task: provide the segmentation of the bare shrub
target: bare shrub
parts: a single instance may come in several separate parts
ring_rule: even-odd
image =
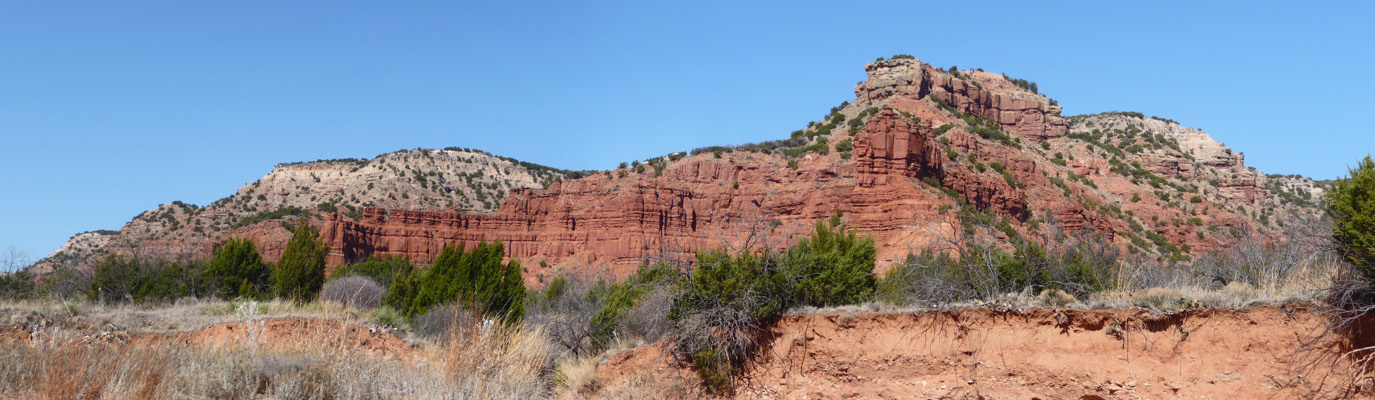
[[[527,302],[526,326],[543,328],[551,340],[556,359],[569,356],[578,357],[600,353],[623,342],[639,340],[650,341],[657,340],[672,330],[667,317],[670,307],[670,286],[677,271],[663,265],[643,267],[623,282],[614,284],[599,281],[594,284],[579,276],[562,276],[552,281],[545,290],[534,292]]]
[[[379,306],[386,290],[371,279],[360,275],[354,275],[331,280],[325,283],[321,295],[321,300],[340,304],[357,309],[369,309]]]
[[[1131,291],[1152,288],[1171,288],[1184,290],[1191,300],[1199,300],[1203,305],[1236,308],[1258,302],[1318,301],[1323,299],[1349,269],[1331,250],[1330,243],[1320,236],[1322,221],[1296,219],[1283,237],[1270,239],[1249,232],[1217,251],[1201,254],[1190,264],[1162,265],[1142,261],[1136,263],[1129,273],[1124,273],[1119,289]]]
[[[667,316],[671,312],[672,292],[670,286],[664,285],[655,288],[644,294],[635,307],[630,310],[623,323],[623,331],[627,337],[636,338],[649,342],[654,342],[672,333],[673,327]]]
[[[1260,297],[1256,288],[1250,284],[1243,282],[1235,281],[1230,283],[1218,290],[1208,292],[1198,297],[1201,305],[1211,308],[1238,309],[1246,307]]]
[[[1072,299],[1115,287],[1120,280],[1122,265],[1120,251],[1102,236],[1086,232],[1073,235],[1054,234],[1039,240],[1045,247],[1031,240],[1008,235],[991,216],[965,211],[961,220],[962,230],[938,229],[929,232],[935,239],[933,247],[909,256],[905,262],[890,269],[879,284],[876,294],[878,300],[898,306],[912,305],[935,308],[949,307],[968,302],[1003,302],[1005,294],[1027,292],[1034,294],[1048,290],[1061,292]],[[1059,301],[1065,296],[1054,296],[1043,300]],[[998,235],[1007,236],[1007,243],[998,240]]]
[[[526,308],[527,315],[525,321],[527,328],[542,328],[551,342],[551,349],[557,353],[553,355],[556,359],[572,355],[585,355],[591,351],[592,345],[590,338],[591,328],[590,321],[604,305],[606,298],[588,296],[593,285],[580,275],[571,275],[557,278],[544,290],[531,297],[530,303]]]
[[[1062,290],[1056,289],[1045,289],[1037,296],[1037,300],[1043,304],[1055,307],[1063,307],[1076,301],[1075,297]]]
[[[450,341],[453,334],[465,332],[455,328],[465,328],[485,323],[484,322],[476,312],[467,307],[460,307],[452,302],[435,306],[415,320],[416,334],[433,339],[438,343],[446,343]],[[489,326],[492,322],[486,322]]]
[[[1132,305],[1134,306],[1167,313],[1180,311],[1189,307],[1189,302],[1186,296],[1178,289],[1157,287],[1143,290],[1137,292],[1132,295]]]

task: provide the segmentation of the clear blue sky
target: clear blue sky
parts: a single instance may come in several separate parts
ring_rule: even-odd
[[[370,156],[405,148],[470,147],[566,169],[606,169],[619,163],[707,145],[733,144],[782,138],[853,95],[853,85],[864,78],[863,65],[877,57],[906,53],[938,66],[977,67],[1035,81],[1071,114],[1130,109],[1203,129],[1240,152],[1261,171],[1335,178],[1375,147],[1368,120],[1375,105],[1375,30],[1368,25],[1375,10],[1366,2],[1268,5],[1255,2],[1183,2],[1145,5],[1021,2],[711,2],[597,2],[440,2],[393,8],[377,2],[107,2],[5,1],[0,4],[0,170],[0,249],[13,246],[39,259],[79,231],[118,228],[141,211],[175,200],[205,205],[266,174],[276,162]]]

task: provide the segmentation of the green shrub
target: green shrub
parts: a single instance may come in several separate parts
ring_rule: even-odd
[[[675,352],[689,360],[708,385],[708,389],[716,393],[729,393],[731,389],[729,378],[752,352],[763,326],[794,305],[827,306],[858,303],[871,299],[877,283],[872,275],[876,250],[872,239],[860,239],[840,226],[830,226],[818,220],[814,237],[802,240],[782,253],[765,248],[761,252],[745,251],[732,255],[722,250],[698,252],[697,267],[675,287],[669,319],[673,321],[677,338],[674,343]]]
[[[872,273],[875,265],[876,249],[872,238],[857,238],[853,232],[848,232],[837,222],[829,226],[818,221],[812,236],[799,242],[787,250],[784,262],[786,273],[794,283],[792,290],[795,304],[818,307],[860,303],[871,300],[876,283]]]
[[[836,146],[836,151],[843,152],[850,152],[853,148],[853,142],[851,138],[847,138],[839,142]]]
[[[673,343],[674,352],[691,363],[707,384],[707,390],[726,395],[731,392],[730,377],[736,367],[742,364],[755,349],[757,339],[761,334],[764,321],[772,320],[786,310],[792,297],[788,280],[777,253],[765,248],[761,253],[747,251],[732,255],[722,250],[698,252],[697,266],[673,291],[671,308],[667,318],[672,321],[676,338]]]
[[[225,299],[232,299],[238,297],[255,298],[265,294],[270,283],[271,269],[262,260],[253,241],[247,238],[231,238],[215,251],[214,254],[200,274],[201,281],[206,287],[207,293]]]
[[[718,396],[729,396],[734,394],[734,388],[732,378],[737,369],[733,363],[725,356],[723,351],[716,349],[705,349],[692,354],[692,367],[698,374],[704,387],[708,393]]]
[[[799,168],[799,163],[795,160],[788,160],[787,163],[787,168],[795,170]]]
[[[1326,198],[1326,214],[1332,218],[1332,241],[1344,258],[1354,264],[1368,282],[1375,282],[1375,161],[1368,155],[1354,167],[1349,169],[1350,176],[1336,181],[1331,187],[1331,192]]]
[[[89,298],[96,301],[109,302],[156,300],[166,300],[189,296],[195,288],[195,275],[189,266],[165,261],[155,263],[151,263],[112,254],[103,259],[96,267],[90,282]]]
[[[674,270],[664,265],[643,266],[633,275],[624,282],[617,284],[608,284],[604,281],[599,281],[587,294],[590,301],[601,306],[588,322],[589,326],[588,335],[592,346],[590,350],[594,353],[601,352],[613,344],[617,331],[623,324],[627,316],[645,294],[674,280]],[[563,288],[556,288],[552,282],[546,297]]]
[[[404,317],[394,309],[386,306],[375,308],[369,318],[374,324],[395,328],[399,328],[404,327],[405,323]]]
[[[500,316],[508,322],[518,322],[524,315],[525,288],[522,280],[520,262],[513,260],[503,265],[504,247],[500,241],[489,243],[484,241],[471,251],[464,251],[462,243],[448,244],[426,270],[411,273],[407,279],[393,282],[384,303],[401,311],[409,318],[414,318],[428,311],[431,307],[445,303],[458,302],[471,305],[487,315]]]
[[[300,302],[312,301],[319,293],[324,283],[325,260],[330,248],[319,239],[318,230],[310,225],[308,219],[302,218],[297,225],[292,237],[287,244],[272,276],[272,280],[278,297]]]
[[[12,273],[0,273],[0,299],[11,300],[26,299],[36,297],[37,293],[35,289],[35,277],[30,273],[26,271],[19,271]]]

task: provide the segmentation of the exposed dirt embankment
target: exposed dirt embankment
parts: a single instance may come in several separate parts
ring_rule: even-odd
[[[1339,359],[1345,340],[1337,335],[1322,336],[1328,319],[1303,306],[1265,306],[1236,311],[1200,310],[1168,316],[1154,316],[1140,310],[1035,310],[1024,313],[972,309],[943,312],[875,314],[836,313],[785,316],[772,327],[762,347],[737,380],[737,398],[1022,398],[1061,399],[1205,398],[1330,398],[1338,396],[1338,387],[1350,381],[1349,368]],[[670,364],[663,342],[617,355],[598,370],[610,388],[646,374],[662,376],[683,374],[684,366]]]

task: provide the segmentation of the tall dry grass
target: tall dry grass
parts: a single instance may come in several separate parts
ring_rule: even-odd
[[[332,329],[307,333],[316,339],[305,345],[285,346],[256,343],[250,332],[241,345],[218,347],[186,345],[174,340],[133,340],[122,342],[104,342],[80,336],[74,332],[51,329],[42,333],[34,344],[0,344],[0,396],[54,399],[439,399],[530,399],[550,395],[552,367],[548,359],[547,341],[540,331],[479,321],[456,323],[449,340],[422,349],[414,357],[384,357],[364,350],[343,348],[341,334]]]
[[[445,376],[460,392],[487,399],[516,398],[536,398],[546,396],[551,389],[550,373],[552,366],[549,356],[549,342],[540,328],[527,328],[518,324],[506,325],[495,319],[485,318],[476,313],[461,312],[459,308],[454,308],[454,318],[446,342],[433,356],[442,363]]]

